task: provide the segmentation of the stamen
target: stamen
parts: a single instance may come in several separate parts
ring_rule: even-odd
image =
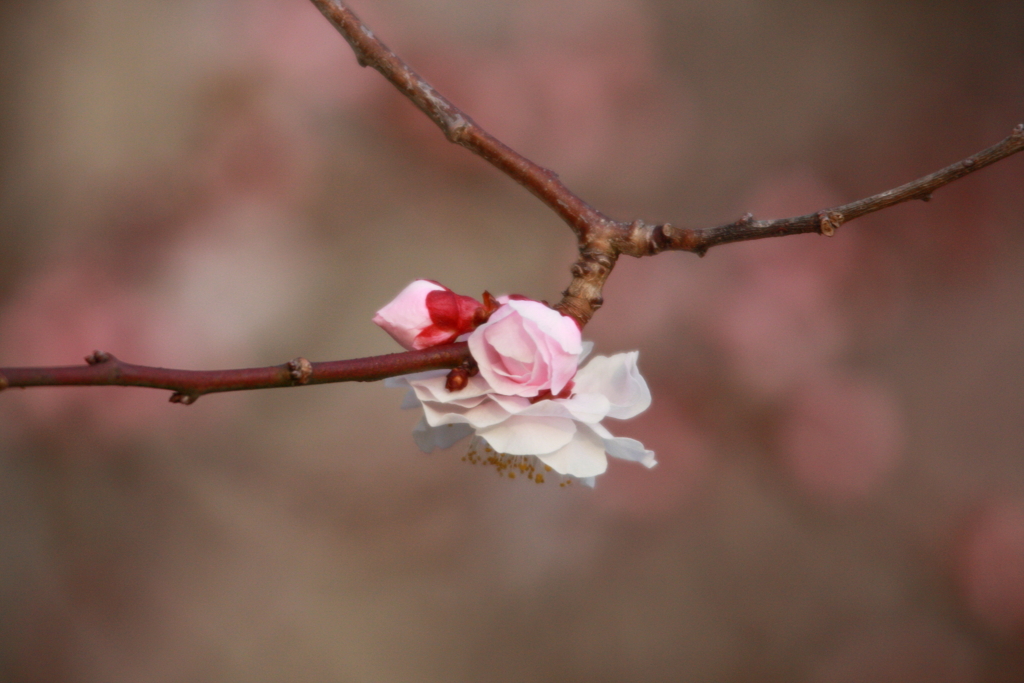
[[[545,476],[553,476],[558,478],[560,489],[572,484],[572,477],[560,475],[549,466],[543,464],[542,471],[540,462],[533,456],[512,455],[497,452],[482,439],[478,437],[472,441],[466,454],[462,457],[462,461],[475,465],[485,465],[494,467],[498,475],[503,478],[516,479],[520,474],[537,484],[542,484],[546,481]]]

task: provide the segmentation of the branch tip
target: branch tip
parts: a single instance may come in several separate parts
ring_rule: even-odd
[[[307,359],[300,357],[288,362],[289,373],[294,384],[301,385],[307,384],[313,373],[313,366]]]

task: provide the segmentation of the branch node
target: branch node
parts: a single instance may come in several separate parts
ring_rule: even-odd
[[[307,384],[313,373],[313,368],[311,362],[304,358],[298,357],[288,362],[289,374],[294,384],[301,385]]]
[[[734,222],[734,225],[738,227],[743,227],[748,226],[753,223],[754,219],[754,215],[750,212],[746,212],[741,218]]]
[[[932,193],[930,192],[926,192],[919,196],[919,199],[924,202],[928,202],[930,201],[932,197]]]
[[[457,144],[461,144],[470,129],[470,124],[462,115],[457,115],[453,118],[447,116],[444,132],[447,139],[451,142]]]
[[[594,273],[598,275],[603,276],[613,268],[614,264],[614,258],[603,250],[596,248],[587,248],[580,251],[582,258],[586,265],[585,268],[587,273]]]
[[[817,215],[819,222],[819,226],[820,234],[830,237],[834,236],[836,230],[841,226],[845,219],[842,213],[837,211],[820,211]]]
[[[966,159],[962,162],[962,163],[965,168],[969,168],[974,167],[975,163],[974,159],[970,158]]]
[[[612,257],[602,251],[596,249],[586,248],[581,250],[581,255],[571,268],[571,273],[574,278],[585,278],[596,277],[602,279],[610,272],[614,265],[614,261]]]
[[[113,357],[111,353],[95,350],[84,359],[88,365],[96,365],[110,361]]]
[[[1024,123],[1016,125],[1011,134],[1016,137],[1024,137]]]
[[[184,405],[190,405],[194,403],[198,400],[199,396],[198,394],[189,394],[175,391],[168,400],[172,403],[178,403]]]
[[[8,388],[9,384],[9,382],[6,377],[1,374],[0,375],[0,391],[2,391],[7,388]]]
[[[656,254],[661,252],[674,246],[674,239],[679,235],[679,231],[673,226],[667,223],[651,227],[643,224],[638,221],[631,226],[631,232],[636,234],[638,226],[645,229],[642,234],[646,235],[646,244],[642,245],[644,248],[641,254],[645,253]]]

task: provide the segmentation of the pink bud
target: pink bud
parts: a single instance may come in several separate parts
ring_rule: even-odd
[[[435,282],[427,280],[416,280],[409,285],[393,300],[377,312],[373,321],[395,339],[400,345],[409,350],[419,350],[454,341],[459,335],[472,331],[475,327],[474,316],[482,306],[473,298],[456,294],[449,289]]]

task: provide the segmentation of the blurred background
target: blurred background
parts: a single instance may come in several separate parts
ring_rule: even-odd
[[[466,446],[424,456],[411,441],[416,415],[398,410],[402,392],[363,383],[208,396],[191,407],[167,404],[168,392],[118,388],[13,389],[0,395],[0,679],[7,681],[585,681],[1010,682],[1024,676],[1024,156],[1016,156],[918,201],[843,226],[832,240],[812,235],[715,248],[703,260],[687,253],[620,261],[587,335],[605,355],[636,348],[655,401],[646,415],[608,427],[657,451],[655,470],[615,462],[593,491],[512,481],[460,461]],[[308,0],[6,0],[0,4],[0,365],[72,365],[97,348],[135,363],[202,369],[356,357],[399,350],[369,319],[412,278],[434,278],[463,294],[517,293],[554,302],[567,283],[575,245],[570,231],[528,193],[444,137],[376,73],[364,69]],[[613,216],[700,227],[734,220],[748,210],[763,218],[803,214],[872,194],[941,168],[1003,138],[1024,118],[1024,5],[1017,0],[951,1],[814,0],[358,0],[353,7],[389,45],[490,132],[560,175],[572,189]]]

